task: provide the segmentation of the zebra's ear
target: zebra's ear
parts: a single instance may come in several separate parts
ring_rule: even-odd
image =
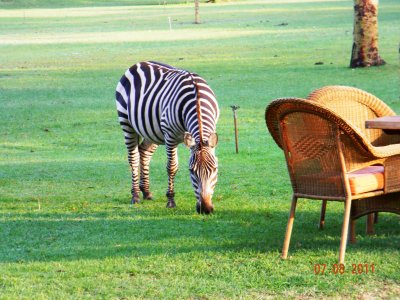
[[[185,132],[184,137],[184,144],[189,148],[190,148],[195,145],[195,140],[189,132]]]
[[[212,133],[209,138],[208,143],[208,145],[212,148],[216,147],[216,146],[218,143],[218,135],[216,133]]]

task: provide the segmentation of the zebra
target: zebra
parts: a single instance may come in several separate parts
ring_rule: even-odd
[[[124,134],[125,144],[128,151],[128,161],[131,169],[132,181],[132,204],[140,202],[139,194],[141,190],[144,199],[154,199],[150,189],[149,174],[151,157],[159,145],[164,144],[166,148],[167,158],[168,187],[166,195],[168,200],[166,208],[176,208],[174,188],[174,179],[178,169],[177,146],[182,142],[190,149],[189,168],[191,181],[197,201],[196,206],[197,212],[208,214],[213,212],[212,196],[217,182],[218,162],[215,151],[218,141],[216,126],[219,116],[219,108],[214,93],[203,78],[196,74],[161,63],[150,61],[138,63],[130,67],[121,78],[116,87],[116,102],[119,121]]]

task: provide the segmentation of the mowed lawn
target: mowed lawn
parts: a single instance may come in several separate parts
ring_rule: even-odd
[[[398,38],[400,3],[396,0],[381,1],[379,5],[379,51],[388,64],[382,67],[352,70],[348,68],[352,43],[353,0],[317,1],[313,0],[251,1],[201,4],[200,17],[203,24],[195,25],[193,4],[161,5],[165,1],[148,1],[156,5],[136,6],[139,1],[114,1],[124,6],[113,6],[112,1],[70,1],[75,7],[64,8],[55,1],[20,1],[2,0],[0,4],[0,299],[186,299],[351,298],[358,299],[381,298],[396,299],[400,294],[400,218],[393,214],[380,214],[375,235],[365,236],[365,217],[357,222],[357,244],[347,246],[345,271],[342,275],[332,272],[338,256],[343,208],[342,203],[329,203],[325,230],[318,230],[320,201],[299,201],[288,260],[282,262],[280,255],[292,193],[283,155],[267,131],[264,119],[265,106],[275,98],[288,96],[305,97],[314,89],[327,85],[340,84],[361,88],[377,96],[400,114]],[[210,216],[198,215],[195,210],[195,200],[187,169],[189,153],[183,145],[179,149],[180,168],[176,180],[176,209],[165,209],[167,182],[165,148],[160,146],[152,161],[151,182],[155,200],[130,206],[130,176],[122,134],[117,121],[114,93],[118,80],[129,66],[141,60],[156,60],[196,72],[204,77],[216,93],[221,112],[218,128],[219,181],[214,196],[215,213]],[[235,153],[233,117],[230,105],[238,105],[239,154]],[[374,265],[374,272],[352,274],[352,265]],[[316,275],[313,268],[326,263],[325,274]]]

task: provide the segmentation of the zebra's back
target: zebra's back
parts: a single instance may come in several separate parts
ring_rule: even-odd
[[[178,144],[183,141],[184,131],[191,131],[197,138],[196,134],[200,129],[198,125],[199,121],[199,107],[201,103],[205,112],[203,122],[207,124],[211,132],[215,131],[215,122],[218,117],[219,113],[214,94],[207,84],[204,79],[195,74],[163,64],[154,62],[141,62],[130,67],[121,78],[116,91],[117,107],[121,123],[131,127],[142,137],[157,144],[163,144],[167,141]],[[198,93],[204,96],[200,100]],[[213,117],[207,117],[211,113]]]

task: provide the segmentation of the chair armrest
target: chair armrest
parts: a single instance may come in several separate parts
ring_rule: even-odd
[[[390,145],[375,147],[373,146],[372,145],[370,149],[372,154],[376,156],[378,158],[386,158],[397,155],[400,155],[400,144],[390,144]]]

